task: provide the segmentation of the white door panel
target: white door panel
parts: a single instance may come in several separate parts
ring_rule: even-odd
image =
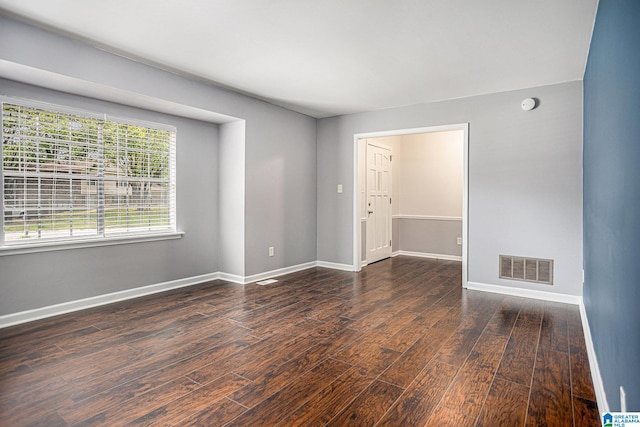
[[[391,150],[367,144],[367,204],[366,208],[367,220],[367,262],[371,263],[391,256]]]

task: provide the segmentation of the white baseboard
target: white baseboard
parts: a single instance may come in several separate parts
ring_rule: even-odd
[[[463,218],[462,217],[446,216],[440,216],[420,215],[400,214],[392,215],[392,219],[399,219],[420,220],[443,221],[455,221],[462,222]]]
[[[310,262],[296,265],[294,266],[282,268],[266,272],[244,277],[244,284],[252,283],[258,281],[266,279],[280,276],[312,268],[318,265],[318,262],[314,261],[315,262]],[[222,272],[221,277],[222,279]]]
[[[597,401],[599,413],[610,412],[609,407],[598,363],[593,343],[587,316],[583,301],[581,300],[579,306],[582,324],[585,340],[591,374]]]
[[[355,270],[354,269],[353,265],[347,264],[342,264],[329,262],[321,261],[317,261],[315,266],[321,267],[339,270],[352,272]]]
[[[245,277],[243,276],[236,275],[222,272],[218,272],[218,279],[234,283],[241,284],[245,284]]]
[[[416,252],[399,250],[392,253],[392,258],[400,255],[418,257],[436,259],[441,260],[458,261],[462,261],[462,257],[460,256],[440,254],[436,254],[420,252]]]
[[[517,288],[487,284],[475,282],[467,282],[466,288],[472,290],[476,290],[495,293],[528,298],[538,299],[548,301],[579,305],[582,299],[580,296],[555,293],[536,290]]]
[[[314,261],[306,263],[249,276],[242,276],[221,272],[217,272],[150,285],[82,299],[0,316],[0,329],[11,326],[99,306],[183,287],[191,286],[213,280],[223,280],[244,285],[256,281],[279,276],[319,266],[342,270],[353,271],[352,266]]]
[[[178,288],[190,286],[213,280],[219,279],[219,273],[211,273],[145,286],[116,292],[58,304],[30,310],[0,316],[0,328],[4,328],[10,326],[90,308],[130,299]]]

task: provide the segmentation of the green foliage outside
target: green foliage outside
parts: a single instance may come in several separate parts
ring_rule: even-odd
[[[76,201],[77,210],[72,213],[47,210],[47,206],[72,197],[84,197],[81,193],[69,195],[68,185],[66,190],[41,186],[40,196],[33,196],[33,177],[27,189],[20,179],[42,173],[55,174],[57,180],[83,179],[94,183],[103,177],[122,180],[126,188],[119,202],[126,206],[126,198],[136,205],[136,209],[110,209],[105,200],[100,202],[104,207],[104,229],[145,226],[166,226],[169,222],[168,207],[157,207],[158,200],[153,201],[152,186],[167,188],[161,181],[166,183],[169,178],[169,155],[171,132],[93,118],[55,112],[4,103],[3,108],[3,138],[2,142],[5,195],[4,206],[6,210],[32,209],[35,203],[43,207],[40,224],[41,230],[69,230],[73,218],[73,229],[96,229],[97,215],[95,210],[88,210]],[[5,232],[17,232],[26,230],[37,233],[38,220],[29,214],[26,218],[5,218]],[[163,192],[162,200],[168,200],[168,195]],[[24,191],[29,199],[25,200]]]
[[[105,174],[110,174],[135,178],[169,178],[169,150],[170,132],[161,130],[95,119],[63,114],[8,104],[3,105],[3,164],[5,171],[14,171],[35,170],[37,164],[41,167],[46,164],[56,164],[62,172],[65,166],[75,163],[83,163],[88,173],[97,174],[99,159],[103,158]],[[103,145],[99,140],[100,129],[102,133]]]

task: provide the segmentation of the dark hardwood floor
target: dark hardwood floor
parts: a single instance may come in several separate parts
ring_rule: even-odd
[[[121,425],[186,426],[507,426],[600,426],[578,307],[461,289],[460,263],[398,256],[369,266],[359,274],[316,268],[281,277],[272,286],[240,285],[217,281],[0,330],[0,426],[117,426]]]

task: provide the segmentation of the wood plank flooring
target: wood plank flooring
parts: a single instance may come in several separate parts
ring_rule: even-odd
[[[0,330],[0,425],[5,426],[332,426],[600,426],[578,307],[461,289],[460,263],[398,256],[369,266],[359,274],[316,268],[277,278],[278,282],[267,286],[234,284],[218,281],[56,317]]]

